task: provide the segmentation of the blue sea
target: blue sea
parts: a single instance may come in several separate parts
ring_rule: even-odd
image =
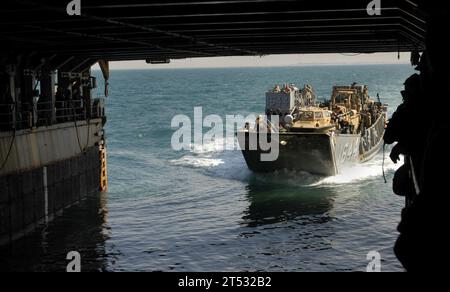
[[[372,96],[380,94],[382,101],[390,105],[390,114],[399,104],[404,80],[415,72],[408,65],[378,65],[374,66],[336,66],[269,68],[148,70],[132,71],[113,71],[107,104],[108,123],[106,128],[108,149],[109,192],[96,199],[90,199],[65,211],[59,218],[18,242],[3,258],[0,269],[41,271],[52,270],[65,270],[66,254],[71,251],[81,252],[83,271],[366,271],[368,252],[379,252],[382,259],[382,271],[403,271],[392,250],[398,234],[396,230],[404,200],[391,192],[392,177],[397,167],[386,158],[387,185],[382,176],[382,153],[369,163],[345,169],[339,176],[326,178],[308,174],[283,171],[272,174],[254,174],[249,171],[240,152],[207,146],[200,152],[172,150],[171,139],[175,130],[171,126],[172,117],[179,114],[193,116],[194,107],[203,107],[203,115],[215,114],[224,118],[228,115],[264,113],[265,92],[276,84],[294,83],[300,87],[310,83],[320,98],[330,98],[333,85],[349,85],[354,82],[368,85]]]

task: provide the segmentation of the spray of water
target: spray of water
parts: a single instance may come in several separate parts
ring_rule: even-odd
[[[376,177],[380,177],[382,181],[383,171],[382,167],[383,163],[383,157],[381,153],[370,161],[366,163],[362,164],[348,165],[342,168],[340,174],[331,177],[325,178],[318,183],[320,185],[332,185],[336,184],[340,185],[345,184],[350,184],[358,181],[362,181]],[[396,170],[402,164],[395,164],[386,158],[385,163],[385,171],[388,172]]]
[[[383,161],[383,157],[381,153],[372,160],[366,163],[362,164],[349,165],[342,168],[339,175],[328,177],[323,177],[303,172],[283,170],[270,174],[262,174],[264,175],[253,174],[248,170],[244,159],[240,151],[226,151],[225,144],[226,140],[218,140],[213,143],[207,144],[200,147],[191,147],[197,151],[191,151],[178,159],[170,161],[172,165],[206,170],[209,175],[216,176],[227,179],[233,179],[245,181],[250,178],[270,182],[286,184],[297,186],[315,187],[322,186],[343,185],[375,178],[379,176],[382,181],[383,170],[382,167]],[[386,156],[385,163],[385,171],[389,173],[396,170],[401,164],[394,164]]]

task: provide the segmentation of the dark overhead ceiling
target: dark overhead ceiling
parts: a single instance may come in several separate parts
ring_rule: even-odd
[[[382,16],[368,16],[366,8],[370,0],[337,0],[333,1],[313,0],[242,0],[216,1],[200,0],[194,1],[172,0],[163,1],[123,0],[82,0],[82,16],[67,16],[66,6],[71,0],[2,0],[0,14],[0,31],[1,51],[3,56],[14,54],[29,54],[97,59],[120,60],[150,59],[155,60],[198,57],[303,53],[364,53],[396,51],[408,51],[424,48],[425,16],[416,4],[417,0],[382,0]]]

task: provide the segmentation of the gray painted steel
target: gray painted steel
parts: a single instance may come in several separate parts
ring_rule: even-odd
[[[48,127],[42,127],[35,129],[25,130],[16,132],[13,146],[4,169],[0,170],[0,176],[34,169],[53,163],[71,158],[76,156],[83,152],[82,150],[92,147],[101,141],[103,128],[102,119],[94,119],[89,122],[83,121],[78,121],[75,128],[75,122],[60,124]],[[0,151],[1,163],[6,158],[13,138],[14,133],[10,132],[0,132]]]
[[[49,222],[63,210],[75,204],[87,196],[98,194],[100,178],[100,160],[98,147],[94,146],[90,148],[84,153],[68,159],[35,169],[0,177],[0,245],[8,244],[27,234],[39,225]]]
[[[102,118],[88,121],[66,123],[52,126],[7,133],[0,133],[0,150],[2,163],[7,157],[7,162],[0,174],[0,245],[8,244],[23,236],[40,224],[47,223],[63,210],[78,202],[90,194],[98,193],[101,173],[99,147],[104,136]],[[11,152],[8,154],[12,140],[14,142]]]

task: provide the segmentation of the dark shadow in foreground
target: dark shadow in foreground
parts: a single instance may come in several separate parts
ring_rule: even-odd
[[[404,102],[397,110],[392,119],[386,132],[385,140],[387,144],[399,143],[392,149],[391,158],[394,162],[398,161],[400,155],[404,155],[406,163],[396,174],[394,181],[394,193],[406,197],[406,206],[402,214],[402,221],[399,227],[400,236],[395,247],[396,255],[408,271],[448,270],[447,264],[450,259],[447,251],[448,245],[446,233],[448,229],[449,218],[447,214],[449,206],[448,185],[448,168],[450,164],[447,139],[450,132],[448,113],[450,97],[450,51],[449,44],[445,40],[448,36],[449,19],[450,21],[448,4],[422,1],[421,8],[428,13],[426,50],[420,57],[419,52],[413,53],[412,60],[412,65],[418,65],[417,69],[421,73],[412,76],[405,82],[405,89],[402,93]]]

